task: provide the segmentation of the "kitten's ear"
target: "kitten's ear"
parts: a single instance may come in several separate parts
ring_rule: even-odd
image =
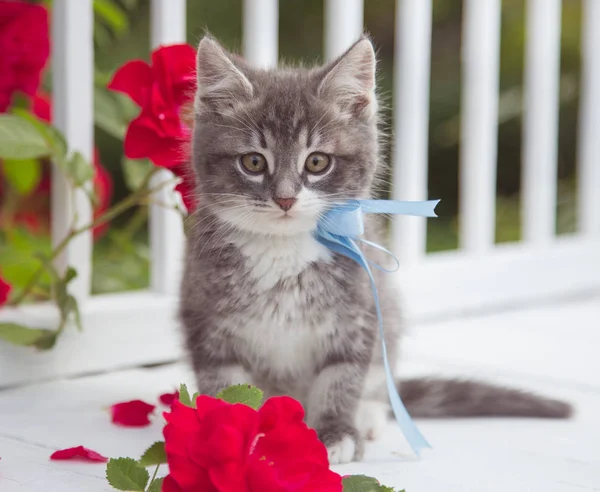
[[[342,111],[356,116],[365,115],[372,116],[376,113],[377,107],[375,92],[376,58],[373,46],[368,37],[362,37],[336,60],[326,67],[318,88],[318,95],[337,104]]]
[[[199,44],[197,55],[197,75],[198,87],[196,101],[197,106],[205,104],[216,110],[223,110],[242,100],[249,99],[253,93],[253,87],[249,80],[233,62],[233,58],[217,41],[206,35]]]

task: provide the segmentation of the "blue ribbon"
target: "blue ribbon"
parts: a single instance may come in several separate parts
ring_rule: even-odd
[[[396,389],[396,383],[392,374],[387,354],[382,317],[378,293],[370,266],[386,272],[394,272],[398,267],[398,260],[393,254],[381,246],[360,238],[364,232],[363,213],[411,215],[426,217],[437,217],[434,210],[440,200],[412,202],[389,200],[350,200],[332,207],[320,218],[314,235],[319,242],[334,252],[347,256],[360,265],[368,274],[373,292],[380,334],[388,395],[396,419],[414,453],[418,457],[422,449],[431,447],[412,420]],[[392,270],[388,270],[366,259],[357,243],[365,244],[384,252],[396,261],[396,267]]]

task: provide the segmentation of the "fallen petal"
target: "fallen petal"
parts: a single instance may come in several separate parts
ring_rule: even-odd
[[[159,395],[159,399],[162,404],[166,406],[171,406],[173,402],[174,401],[179,399],[179,391],[176,391],[172,393],[166,393]]]
[[[50,457],[51,460],[77,460],[99,462],[107,462],[108,458],[105,457],[94,451],[89,449],[82,446],[79,446],[56,451]]]
[[[112,422],[119,425],[131,427],[140,427],[150,425],[149,415],[155,410],[155,405],[152,405],[140,400],[133,400],[127,402],[117,403],[111,407]]]

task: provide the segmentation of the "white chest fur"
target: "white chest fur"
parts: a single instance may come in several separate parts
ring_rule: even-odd
[[[290,282],[294,286],[283,289],[274,289],[279,282],[297,277],[312,263],[318,261],[328,261],[331,257],[329,250],[315,240],[309,233],[303,235],[270,237],[249,235],[236,238],[236,245],[245,257],[246,267],[250,276],[256,281],[253,293],[257,298],[251,309],[243,313],[237,313],[239,326],[236,332],[246,347],[246,353],[252,356],[259,365],[263,365],[279,377],[289,376],[293,380],[313,372],[316,363],[326,348],[325,341],[326,336],[333,328],[333,316],[324,316],[318,326],[310,325],[311,316],[306,316],[305,294],[297,284]]]
[[[321,260],[328,261],[331,257],[330,251],[324,246],[314,239],[309,232],[290,236],[272,236],[249,234],[242,234],[234,239],[234,243],[244,255],[247,267],[252,277],[258,281],[258,285],[261,290],[267,290],[272,288],[280,281],[288,278],[297,276],[311,263]]]

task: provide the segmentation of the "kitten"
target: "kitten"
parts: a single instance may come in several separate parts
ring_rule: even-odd
[[[181,292],[180,317],[200,393],[213,395],[230,384],[251,383],[263,389],[267,396],[287,394],[303,402],[307,420],[327,447],[332,464],[361,459],[364,439],[375,439],[385,425],[389,412],[373,296],[366,273],[354,261],[329,251],[311,236],[321,214],[335,201],[351,198],[368,198],[380,167],[375,87],[375,55],[371,42],[364,36],[333,63],[313,69],[276,69],[267,71],[252,68],[241,58],[225,51],[216,41],[207,36],[199,44],[197,59],[198,92],[196,97],[192,158],[200,204],[188,237],[187,261]],[[562,418],[571,412],[565,403],[474,382],[411,380],[400,384],[401,394],[412,416],[512,415]],[[376,273],[390,361],[396,361],[401,322],[395,294],[386,283],[385,274]],[[367,225],[371,239],[379,242],[374,224]]]

